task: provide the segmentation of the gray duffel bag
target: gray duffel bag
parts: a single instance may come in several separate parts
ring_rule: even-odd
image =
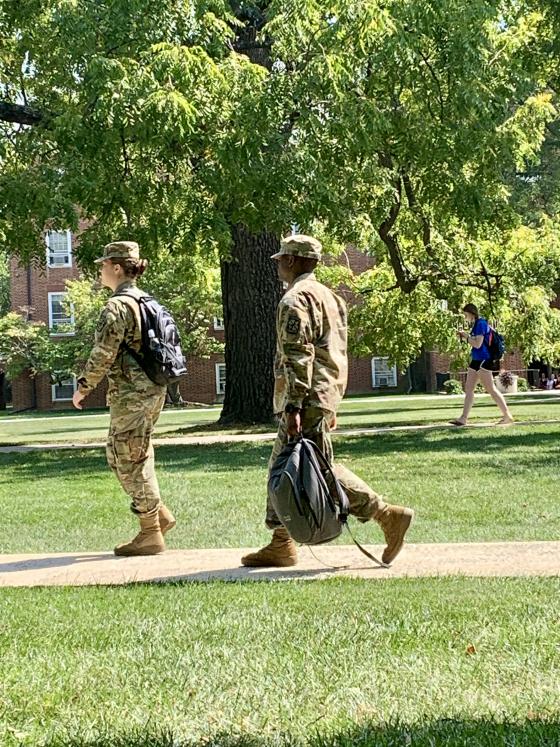
[[[279,518],[295,541],[303,544],[314,545],[332,541],[340,535],[349,513],[349,503],[346,495],[335,476],[330,465],[316,444],[302,436],[286,444],[271,468],[268,484],[268,493],[272,504]]]
[[[347,523],[350,510],[348,497],[336,477],[330,464],[316,444],[300,435],[294,440],[289,441],[280,453],[271,468],[268,483],[268,492],[270,500],[278,517],[289,533],[294,541],[302,544],[315,545],[330,542],[339,536],[345,526],[353,542],[363,555],[381,567],[388,567],[362,546],[354,537]]]

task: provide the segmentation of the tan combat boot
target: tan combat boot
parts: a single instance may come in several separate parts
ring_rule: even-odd
[[[271,542],[257,552],[248,554],[241,559],[242,565],[250,567],[286,567],[295,565],[297,562],[297,552],[296,545],[284,527],[279,527],[274,530]]]
[[[176,522],[175,518],[171,512],[164,504],[160,504],[158,516],[160,525],[161,534],[164,535],[170,530],[176,526]]]
[[[383,531],[387,545],[382,556],[382,561],[387,564],[391,564],[403,547],[404,541],[404,537],[410,525],[415,512],[411,509],[399,506],[385,505],[379,514],[375,518],[380,525]]]
[[[151,515],[139,516],[141,530],[132,541],[118,545],[114,550],[115,555],[120,556],[142,556],[159,554],[165,550],[165,543],[161,532],[158,514],[156,513]]]

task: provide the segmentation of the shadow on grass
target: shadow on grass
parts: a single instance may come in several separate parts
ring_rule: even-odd
[[[391,407],[387,407],[383,408],[374,406],[357,409],[344,409],[338,412],[338,419],[350,419],[357,417],[371,415],[375,416],[380,415],[389,415],[394,417],[400,413],[409,413],[411,418],[419,412],[426,411],[433,412],[431,411],[454,410],[461,409],[461,400],[446,400],[443,404],[438,403],[434,405],[431,403],[426,403],[421,406],[409,407],[403,406],[399,408]],[[398,424],[394,420],[391,424]],[[490,400],[487,404],[491,404]]]
[[[224,425],[217,421],[195,424],[179,428],[169,429],[169,433],[175,436],[187,436],[192,434],[211,435],[215,434],[227,436],[234,435],[257,434],[275,432],[278,427],[278,421],[272,421],[267,424],[261,424],[252,426],[244,424],[238,424]]]
[[[259,467],[267,465],[271,449],[271,442],[233,442],[235,443],[174,446],[157,446],[156,459],[156,470],[173,473],[186,471],[217,472],[229,472]],[[55,479],[77,477],[89,477],[96,473],[109,471],[104,450],[69,450],[52,452],[48,451],[4,454],[0,454],[0,467],[12,469],[12,482],[50,478]]]
[[[219,733],[194,740],[184,740],[172,732],[153,733],[114,734],[92,739],[72,738],[45,742],[43,747],[407,747],[437,747],[445,745],[456,747],[560,747],[560,721],[537,718],[516,723],[500,722],[489,720],[442,719],[424,724],[403,725],[363,725],[338,732],[320,731],[315,723],[309,725],[310,736],[302,738],[280,733],[272,736],[255,736],[226,733]]]
[[[450,451],[462,453],[474,458],[489,451],[498,455],[512,449],[540,447],[538,453],[531,453],[529,462],[534,466],[539,464],[539,457],[549,465],[551,451],[555,453],[559,442],[559,435],[555,432],[532,432],[526,429],[515,430],[511,428],[481,429],[439,429],[409,432],[397,432],[378,434],[371,436],[349,436],[345,439],[340,438],[335,444],[335,459],[340,456],[347,458],[367,456],[380,456],[402,452],[408,454],[425,453],[429,455]]]
[[[398,432],[359,436],[345,436],[340,432],[334,442],[335,459],[349,459],[405,454],[409,456],[425,454],[427,459],[447,451],[476,459],[477,455],[494,454],[498,468],[500,456],[507,457],[510,450],[516,450],[515,457],[520,468],[527,465],[536,470],[540,464],[550,466],[551,458],[556,458],[559,437],[556,432],[533,432],[527,429],[474,429],[438,430]],[[235,442],[229,443],[178,446],[174,445],[157,447],[156,469],[170,473],[189,471],[196,472],[236,472],[247,469],[266,469],[271,450],[271,442]],[[86,477],[108,470],[105,455],[102,451],[77,450],[65,452],[37,452],[0,454],[0,466],[11,468],[13,482],[50,478],[57,479],[78,476]],[[527,456],[518,453],[521,448],[529,450]]]

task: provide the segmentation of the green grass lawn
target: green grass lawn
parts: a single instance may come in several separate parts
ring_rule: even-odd
[[[558,539],[560,530],[558,425],[505,428],[395,432],[359,437],[336,437],[335,458],[355,471],[392,502],[413,506],[418,514],[410,533],[410,542],[533,539]],[[104,550],[127,538],[136,526],[127,498],[106,465],[104,449],[0,454],[3,481],[0,486],[0,514],[3,518],[0,552]],[[259,545],[269,536],[262,522],[270,443],[233,443],[201,446],[161,446],[155,451],[162,496],[178,517],[178,525],[169,538],[170,547],[238,547]],[[381,542],[381,533],[374,524],[354,525],[358,537],[365,542]]]
[[[136,746],[281,744],[349,745],[556,745],[560,729],[559,610],[559,580],[491,580],[469,579],[403,580],[386,583],[334,580],[319,583],[303,582],[236,584],[224,583],[77,589],[6,590],[0,596],[0,722],[4,729],[3,747],[15,745]],[[433,741],[437,733],[453,741]]]
[[[413,747],[560,747],[560,579],[450,579],[354,580],[148,585],[107,588],[0,589],[0,747]],[[335,455],[393,501],[411,505],[418,511],[410,542],[560,538],[558,424],[506,428],[394,432],[358,437],[336,436]],[[0,454],[0,553],[106,550],[137,530],[127,499],[107,467],[103,449]],[[262,524],[269,443],[231,443],[218,445],[157,447],[156,455],[162,493],[180,522],[169,538],[170,547],[256,547],[270,536]],[[346,424],[405,423],[407,417],[434,423],[456,413],[460,400],[345,402]],[[78,416],[21,422],[37,431],[19,435],[43,441],[60,421],[64,433],[80,434],[80,421],[106,429],[106,416],[88,421]],[[514,406],[533,419],[559,418],[556,401],[516,402]],[[353,524],[359,539],[382,543],[377,526]],[[172,411],[167,416],[181,429],[187,413]]]
[[[462,398],[444,396],[434,397],[417,396],[412,398],[398,397],[389,399],[374,397],[344,400],[337,420],[341,429],[374,427],[383,426],[445,423],[460,414],[462,407]],[[10,417],[0,418],[0,445],[43,443],[105,441],[109,420],[107,412],[101,411],[90,413],[86,410],[82,413],[71,412],[48,415],[38,413],[31,415],[24,413]],[[221,411],[219,407],[211,410],[181,409],[167,409],[163,411],[156,432],[157,437],[250,432],[255,429],[246,428],[220,429],[215,425]],[[508,398],[515,418],[522,422],[549,420],[560,420],[560,395],[535,394]],[[497,421],[500,416],[496,407],[489,397],[477,395],[470,422]],[[271,427],[260,427],[260,431],[270,431]]]

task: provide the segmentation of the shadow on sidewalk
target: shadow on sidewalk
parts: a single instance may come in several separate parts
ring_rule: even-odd
[[[75,554],[34,558],[3,563],[0,563],[0,573],[5,573],[31,571],[68,566],[81,563],[112,559],[115,561],[116,557],[113,553],[101,554],[82,553],[84,554]]]

